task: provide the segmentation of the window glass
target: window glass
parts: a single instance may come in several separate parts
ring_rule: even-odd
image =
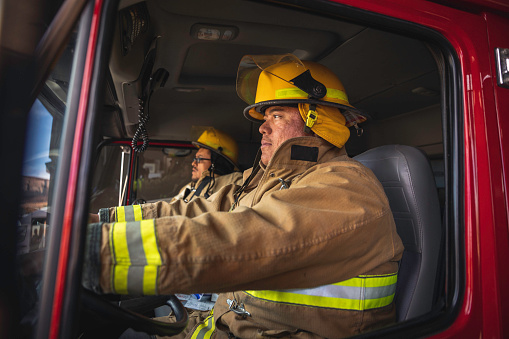
[[[146,201],[170,199],[179,193],[181,188],[191,181],[191,165],[195,152],[189,150],[173,148],[152,148],[139,155],[136,170],[136,180],[133,186],[133,195],[136,200],[141,200]]]
[[[126,180],[129,174],[130,154],[130,146],[109,145],[102,148],[99,157],[94,174],[91,197],[90,212],[95,213],[101,208],[122,205],[122,198],[125,194]]]
[[[22,176],[22,189],[23,198],[20,207],[20,216],[18,253],[22,254],[44,248],[46,231],[46,222],[48,210],[48,203],[50,180],[50,170],[52,167],[52,160],[49,156],[51,133],[53,118],[46,108],[42,105],[40,101],[36,100],[29,114],[27,130],[28,139],[26,144]]]
[[[128,196],[128,204],[148,202],[159,200],[168,200],[177,195],[181,188],[191,181],[191,164],[195,153],[192,149],[169,147],[149,147],[145,152],[137,154],[131,160],[131,147],[127,145],[118,145],[114,144],[102,147],[94,174],[90,209],[91,213],[96,213],[100,208],[116,206],[125,204]],[[130,183],[127,179],[130,172],[132,179]]]
[[[75,39],[71,38],[70,43],[48,79],[28,115],[27,128],[22,174],[21,192],[22,198],[18,213],[17,232],[18,278],[21,318],[18,333],[20,337],[29,336],[37,319],[37,308],[42,281],[42,268],[44,264],[44,255],[47,244],[51,227],[48,222],[51,211],[51,201],[56,180],[56,171],[59,159],[60,142],[63,130],[63,123],[66,110],[66,105]]]

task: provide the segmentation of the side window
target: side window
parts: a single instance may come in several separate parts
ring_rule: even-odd
[[[51,226],[48,222],[52,209],[51,203],[57,176],[57,167],[59,160],[63,128],[72,63],[75,39],[71,38],[70,43],[49,77],[46,81],[42,90],[29,112],[23,164],[21,190],[22,200],[18,211],[17,234],[18,276],[17,276],[19,291],[21,316],[19,333],[23,337],[32,331],[38,317],[38,306],[42,282],[42,270],[45,258],[45,250],[49,245]]]
[[[51,170],[54,168],[50,154],[53,118],[51,114],[39,100],[36,100],[29,114],[27,134],[28,138],[25,150],[22,185],[21,189],[23,196],[22,204],[20,206],[18,232],[19,236],[18,253],[23,254],[36,251],[44,248],[47,223],[47,218],[50,193]]]

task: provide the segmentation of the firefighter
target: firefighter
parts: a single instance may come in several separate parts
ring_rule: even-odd
[[[225,133],[214,128],[207,128],[193,144],[198,150],[192,163],[192,181],[181,189],[178,195],[173,198],[171,202],[181,199],[185,202],[189,202],[194,198],[200,196],[207,198],[224,186],[231,183],[240,185],[242,182],[242,173],[238,171],[238,167],[236,164],[238,156],[238,146],[234,139]]]
[[[384,190],[372,172],[346,154],[344,146],[350,134],[348,127],[362,121],[363,117],[349,103],[342,84],[332,72],[320,64],[300,60],[292,55],[277,56],[245,56],[238,70],[237,92],[249,105],[243,112],[248,119],[262,122],[261,158],[255,167],[245,171],[243,187],[227,186],[208,200],[199,197],[188,204],[181,202],[170,204],[162,202],[142,205],[137,221],[117,222],[115,208],[101,210],[101,223],[89,224],[84,286],[99,293],[136,294],[160,294],[206,292],[221,292],[211,315],[193,314],[183,337],[243,338],[266,337],[331,338],[346,337],[387,325],[395,321],[394,297],[398,268],[403,249]]]

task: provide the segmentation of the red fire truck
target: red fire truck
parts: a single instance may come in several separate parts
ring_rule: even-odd
[[[405,249],[396,296],[398,320],[395,324],[358,336],[364,338],[509,338],[509,271],[503,263],[509,259],[508,186],[509,153],[505,135],[509,133],[509,7],[508,0],[356,0],[198,0],[178,1],[156,0],[4,0],[0,5],[1,197],[2,218],[0,297],[0,337],[64,338],[102,336],[114,337],[128,327],[152,334],[176,333],[153,321],[154,308],[166,303],[169,297],[98,296],[82,289],[81,280],[88,215],[101,208],[170,199],[190,180],[190,166],[196,150],[191,143],[203,128],[211,125],[233,136],[239,144],[239,168],[245,170],[252,166],[260,141],[258,126],[242,117],[245,105],[235,92],[236,67],[244,54],[293,54],[301,59],[320,62],[335,72],[344,84],[350,103],[362,111],[369,119],[353,129],[346,147],[348,154],[374,169],[387,193]],[[388,156],[370,157],[387,148],[418,150],[424,162],[396,167],[395,177],[384,177]],[[149,105],[141,104],[147,116],[145,152],[134,152],[132,138],[140,128],[139,101],[144,86],[154,78]]]

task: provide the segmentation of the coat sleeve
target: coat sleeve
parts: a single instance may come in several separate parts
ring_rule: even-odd
[[[230,212],[223,212],[230,201],[219,196],[212,200],[199,199],[193,204],[151,205],[150,209],[154,211],[153,223],[157,234],[157,249],[162,259],[157,268],[157,294],[204,292],[221,292],[247,289],[307,288],[342,281],[372,270],[385,263],[399,259],[403,248],[395,229],[395,224],[382,187],[373,175],[361,167],[349,163],[324,166],[317,165],[306,172],[287,189],[266,192],[258,204],[251,208],[241,206]],[[102,235],[101,258],[101,286],[104,292],[112,292],[112,273],[118,263],[110,235],[111,224],[105,224]],[[201,209],[205,213],[197,214],[195,209]],[[144,265],[142,261],[132,265]],[[128,238],[137,232],[132,231]]]
[[[231,184],[224,187],[207,199],[203,197],[196,197],[191,202],[187,203],[181,199],[175,200],[173,198],[170,202],[164,201],[160,201],[153,203],[148,203],[139,205],[121,206],[106,208],[99,209],[99,221],[109,223],[120,221],[126,221],[152,219],[167,216],[181,215],[191,217],[205,212],[223,210],[229,210],[233,201],[233,194],[240,186],[235,184]],[[137,215],[136,210],[140,210]],[[127,217],[127,215],[131,215],[131,218]]]

